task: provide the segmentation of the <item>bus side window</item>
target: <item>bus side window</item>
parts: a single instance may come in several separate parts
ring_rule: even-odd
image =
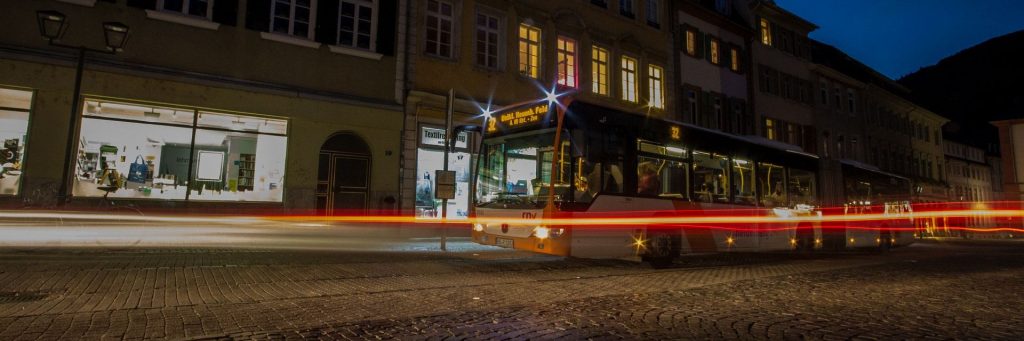
[[[816,190],[814,173],[809,171],[793,168],[789,168],[788,179],[787,184],[790,201],[794,204],[801,204],[816,205]]]
[[[761,205],[770,208],[787,206],[787,203],[784,168],[781,166],[762,162],[758,164],[758,180],[760,192]]]
[[[748,160],[733,158],[733,179],[731,188],[735,203],[747,205],[755,205],[755,184],[754,163]]]
[[[711,153],[699,151],[694,151],[693,156],[693,171],[694,179],[693,183],[695,200],[705,202],[728,202],[729,195],[727,191],[729,180],[726,172],[729,167],[727,157],[720,155],[711,155]]]

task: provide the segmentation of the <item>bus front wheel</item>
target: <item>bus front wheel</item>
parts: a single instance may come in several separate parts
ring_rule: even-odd
[[[642,257],[643,261],[649,263],[653,267],[658,268],[662,268],[670,266],[680,254],[681,244],[680,236],[664,232],[650,233],[647,243],[647,247],[646,251]]]

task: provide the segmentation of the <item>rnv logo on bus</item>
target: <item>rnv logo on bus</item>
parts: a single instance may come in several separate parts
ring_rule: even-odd
[[[533,212],[523,212],[522,214],[522,218],[525,219],[535,219],[537,218],[537,214]]]

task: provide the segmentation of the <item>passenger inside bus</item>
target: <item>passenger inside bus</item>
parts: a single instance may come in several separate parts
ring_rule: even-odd
[[[646,162],[642,162],[638,167],[638,194],[643,195],[650,195],[652,196],[661,194],[661,188],[662,188],[659,171],[661,167],[660,167],[653,162],[648,161]]]

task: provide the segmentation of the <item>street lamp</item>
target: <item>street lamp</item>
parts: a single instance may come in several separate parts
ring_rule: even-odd
[[[128,26],[119,22],[105,22],[103,25],[106,45],[108,50],[115,52],[122,51],[127,42],[129,30]]]
[[[63,35],[67,26],[66,23],[66,18],[62,13],[55,11],[37,11],[37,18],[41,35],[51,42],[60,39]]]
[[[46,10],[37,12],[37,19],[40,33],[48,42],[50,46],[72,49],[77,50],[77,64],[75,82],[69,121],[68,134],[60,188],[58,195],[58,205],[62,206],[66,204],[69,197],[69,184],[71,176],[73,153],[76,145],[75,136],[77,131],[82,77],[86,52],[92,52],[108,54],[115,54],[124,48],[128,40],[130,29],[127,25],[119,22],[106,22],[102,24],[106,47],[105,49],[95,49],[82,45],[77,46],[64,44],[60,42],[69,25],[65,15],[56,11]]]

